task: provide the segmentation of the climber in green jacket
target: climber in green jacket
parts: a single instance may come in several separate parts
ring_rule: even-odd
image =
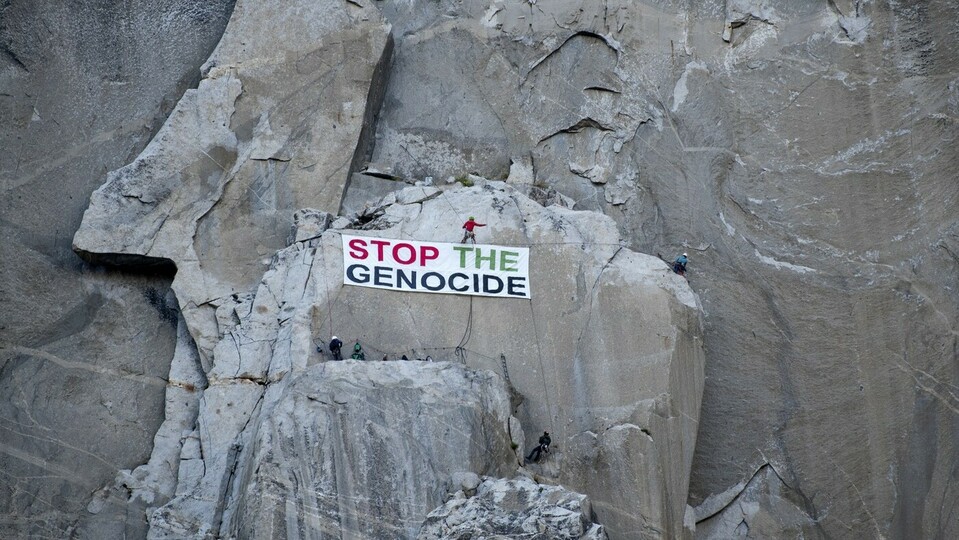
[[[357,360],[365,360],[365,355],[359,342],[356,342],[354,346],[353,353],[351,356],[352,359]]]

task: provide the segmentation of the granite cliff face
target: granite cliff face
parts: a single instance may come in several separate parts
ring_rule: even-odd
[[[182,493],[152,514],[149,538],[196,538],[219,537],[262,538],[414,538],[427,511],[441,503],[453,473],[469,470],[502,477],[516,469],[517,459],[509,443],[510,404],[506,388],[493,373],[472,371],[457,364],[408,361],[381,363],[349,361],[321,363],[269,386],[215,384],[206,390],[198,426],[204,466],[202,475],[181,474],[177,489]],[[223,421],[229,415],[244,422]],[[243,401],[253,406],[244,410]]]
[[[104,502],[83,530],[93,532],[120,522],[124,493],[133,504],[147,503],[151,538],[227,536],[414,537],[427,513],[441,502],[448,476],[460,470],[506,478],[521,465],[523,450],[535,443],[540,428],[553,432],[554,446],[547,462],[529,465],[529,474],[588,494],[599,523],[622,536],[634,529],[649,537],[682,535],[702,385],[703,360],[698,301],[683,281],[660,260],[624,249],[613,221],[597,213],[542,206],[504,182],[482,182],[473,188],[410,187],[387,196],[365,215],[334,220],[321,211],[299,211],[291,246],[277,253],[253,295],[219,298],[205,384],[196,409],[196,430],[157,442],[154,456],[180,452],[179,463],[156,459],[140,472],[124,473],[99,496]],[[531,301],[386,291],[343,285],[342,233],[399,239],[447,240],[456,235],[462,214],[484,215],[490,236],[501,244],[531,247],[530,283],[537,291]],[[318,364],[330,359],[316,350],[332,334],[364,344],[368,359],[430,356],[441,368],[415,362]],[[501,374],[517,397],[512,404],[504,384],[490,386],[489,375],[465,375],[449,361]],[[157,480],[168,466],[176,473],[175,487]]]
[[[172,274],[165,269],[117,272],[84,264],[69,248],[92,191],[102,184],[107,173],[130,162],[147,144],[186,89],[198,84],[199,68],[215,47],[231,13],[233,0],[92,1],[68,2],[9,0],[0,4],[0,355],[0,538],[67,537],[90,501],[90,495],[120,471],[141,465],[151,453],[152,441],[163,418],[165,388],[177,333],[177,302],[169,290]]]
[[[90,536],[117,526],[134,536],[146,534],[145,511],[185,492],[169,468],[201,468],[205,388],[263,384],[262,362],[277,355],[255,339],[234,355],[224,341],[264,297],[255,290],[275,251],[284,249],[296,210],[301,243],[326,231],[338,210],[349,215],[416,181],[507,179],[518,194],[597,213],[570,236],[589,239],[590,271],[571,272],[569,305],[535,306],[525,314],[471,319],[487,326],[469,342],[491,358],[466,354],[471,367],[504,373],[498,352],[505,353],[511,382],[528,398],[514,413],[532,441],[543,424],[562,434],[556,461],[530,473],[585,493],[611,537],[678,535],[683,521],[701,537],[959,537],[952,482],[959,460],[955,440],[959,248],[957,154],[959,6],[950,1],[770,0],[642,1],[414,0],[409,2],[239,3],[215,53],[202,66],[231,6],[131,5],[127,13],[95,2],[67,25],[61,9],[14,1],[4,4],[0,48],[4,148],[3,157],[3,302],[3,346],[2,463],[9,474],[0,496],[11,535],[70,533]],[[359,292],[349,298],[357,312],[314,309],[301,334],[376,326],[382,352],[424,350],[427,343],[458,344],[446,324],[465,317],[466,305],[414,309]],[[695,407],[696,382],[673,379],[675,361],[697,356],[664,339],[654,353],[638,340],[610,351],[617,325],[635,323],[665,336],[695,336],[691,302],[653,277],[663,266],[628,251],[691,255],[690,285],[701,300],[706,369],[701,419],[681,419]],[[336,228],[375,226],[402,237],[436,238],[437,231],[455,230],[474,202],[426,189]],[[668,356],[658,379],[623,367],[622,359]],[[74,247],[90,261],[128,268],[107,273],[77,262],[66,241],[78,230]],[[312,370],[304,336],[283,362]],[[654,301],[629,302],[636,267]],[[542,258],[560,266],[584,255],[564,246]],[[86,502],[85,493],[146,460],[155,433],[152,457]],[[605,494],[625,492],[619,499],[643,517],[640,526]],[[611,307],[579,321],[585,298]],[[494,237],[518,235],[525,225],[505,220]],[[606,471],[634,470],[634,480],[618,485]],[[508,349],[491,337],[524,328]],[[106,178],[80,226],[86,197]],[[202,75],[196,89],[176,99],[196,72]],[[577,331],[543,322],[568,319]],[[255,378],[231,380],[249,368]],[[143,273],[165,271],[166,282]]]

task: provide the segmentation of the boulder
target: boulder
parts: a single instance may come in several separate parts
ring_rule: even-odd
[[[484,478],[473,496],[460,491],[442,506],[430,512],[417,536],[417,540],[466,540],[472,538],[527,538],[535,540],[606,540],[608,536],[602,526],[592,521],[590,500],[584,495],[570,491],[560,486],[541,485],[527,478],[519,477],[513,480]]]

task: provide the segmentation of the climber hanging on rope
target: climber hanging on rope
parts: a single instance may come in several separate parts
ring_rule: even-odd
[[[351,356],[352,359],[357,360],[365,360],[365,355],[359,342],[356,342],[353,349],[353,353]]]
[[[673,270],[675,273],[685,277],[686,271],[686,267],[688,260],[687,253],[684,253],[675,260],[673,264]]]
[[[538,462],[542,454],[549,452],[549,447],[551,443],[551,439],[548,432],[544,431],[543,435],[538,439],[538,444],[530,453],[526,458],[527,462],[531,461]]]
[[[463,224],[462,228],[466,230],[463,238],[460,243],[465,243],[470,239],[475,246],[475,238],[474,227],[483,227],[487,225],[481,224],[476,222],[474,217],[470,216],[467,221]]]
[[[333,360],[342,360],[341,351],[342,346],[343,342],[334,335],[329,343],[329,347]]]

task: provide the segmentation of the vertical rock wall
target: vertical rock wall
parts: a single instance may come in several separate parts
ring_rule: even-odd
[[[708,372],[690,497],[704,537],[794,531],[810,537],[955,537],[953,473],[956,467],[954,379],[959,261],[955,138],[959,85],[955,76],[957,6],[947,0],[869,2],[856,0],[554,1],[503,0],[382,2],[344,1],[280,10],[270,4],[240,5],[230,33],[204,68],[205,84],[181,104],[184,112],[134,165],[114,175],[95,201],[109,219],[91,220],[76,245],[100,261],[145,264],[177,260],[178,290],[205,371],[213,369],[214,347],[250,305],[244,295],[258,280],[272,251],[284,245],[289,216],[298,205],[338,208],[347,177],[369,153],[372,167],[401,180],[468,178],[467,173],[559,190],[581,208],[611,215],[633,249],[654,253],[691,252],[691,285],[702,297]],[[96,23],[59,33],[27,24],[60,12],[46,5],[39,16],[4,16],[3,82],[45,89],[57,112],[55,124],[31,91],[2,92],[16,155],[4,152],[4,298],[28,316],[4,318],[4,383],[9,387],[8,430],[16,439],[3,458],[54,471],[49,459],[76,451],[52,439],[34,449],[35,432],[71,430],[42,419],[36,403],[60,402],[17,392],[24,388],[51,388],[56,396],[90,396],[62,381],[76,349],[115,359],[116,341],[135,358],[169,358],[174,327],[135,314],[164,294],[150,283],[84,276],[82,299],[64,292],[77,289],[64,243],[38,233],[76,227],[79,212],[49,186],[72,166],[112,169],[133,157],[136,145],[103,152],[104,141],[145,141],[142,111],[123,108],[144,96],[168,95],[148,77],[124,76],[127,57],[183,67],[181,50],[197,50],[189,39],[167,48],[139,38],[130,55],[111,45],[100,60],[73,37],[119,35],[140,37],[141,20],[94,8]],[[581,338],[545,356],[574,355],[571,367],[551,388],[573,399],[575,446],[609,464],[640,459],[618,451],[617,440],[643,444],[642,429],[682,421],[656,400],[629,411],[655,411],[644,421],[623,422],[622,410],[588,396],[583,389],[602,384],[584,361],[607,340],[591,341],[617,320],[589,319]],[[215,28],[204,12],[169,3],[173,34],[180,28]],[[525,421],[540,425],[556,420],[548,382],[540,382],[544,402],[526,404]],[[556,326],[538,325],[522,344],[554,338]],[[70,35],[62,47],[28,47],[48,35]],[[631,318],[661,333],[649,312],[627,308]],[[33,515],[50,498],[37,497],[14,515]],[[196,464],[192,437],[184,438],[184,463]],[[583,275],[570,302],[581,302],[590,281]],[[59,366],[44,374],[30,371],[41,358]],[[75,320],[103,322],[82,327],[89,340],[76,339]],[[395,47],[391,65],[384,21],[392,25]],[[70,148],[61,159],[45,159],[44,148]],[[350,127],[343,139],[329,136],[344,117]],[[363,67],[342,79],[331,65]],[[14,479],[8,497],[34,484]],[[359,327],[369,322],[349,312],[339,315]],[[658,507],[671,524],[679,506]],[[616,264],[599,277],[619,281]],[[148,373],[120,362],[121,373]],[[658,447],[643,450],[644,457],[668,453]],[[15,2],[3,13],[30,12]],[[641,489],[661,490],[659,476]],[[87,452],[99,442],[79,439]],[[34,290],[57,291],[32,300]]]
[[[431,355],[436,361],[465,361],[471,367],[500,372],[525,399],[517,414],[524,433],[552,430],[555,444],[549,461],[531,468],[542,480],[561,483],[590,495],[598,519],[616,535],[681,536],[702,386],[703,353],[697,300],[682,280],[660,260],[623,248],[612,220],[599,214],[540,205],[505,183],[491,183],[467,189],[410,188],[387,197],[362,228],[384,237],[452,240],[463,214],[482,215],[497,242],[531,247],[533,301],[392,292],[342,286],[342,248],[339,233],[351,222],[342,217],[323,233],[330,220],[320,212],[300,212],[295,244],[277,253],[253,297],[235,295],[218,300],[219,340],[212,349],[195,432],[183,438],[175,499],[155,511],[150,507],[152,538],[247,534],[275,537],[294,530],[378,536],[388,529],[403,537],[413,537],[426,513],[436,504],[445,475],[458,469],[484,474],[505,474],[517,461],[505,434],[514,430],[501,410],[508,402],[505,396],[480,403],[462,420],[455,384],[446,398],[420,389],[409,396],[376,384],[377,365],[310,369],[325,358],[315,348],[332,334],[364,343],[370,358]],[[395,457],[395,467],[383,467],[375,444],[378,440],[410,455]],[[324,405],[338,411],[328,422],[292,410]],[[418,399],[449,402],[455,408],[432,407],[407,418]],[[303,400],[303,394],[327,394],[326,384],[360,386],[353,390],[328,390],[336,395]],[[421,447],[444,449],[451,437],[456,450],[426,452],[428,465],[419,465]],[[365,417],[386,430],[366,436]],[[381,407],[397,407],[382,421],[375,420]],[[515,442],[519,448],[531,446],[537,434]],[[181,441],[157,441],[161,453]],[[491,432],[484,415],[492,414],[498,428]],[[390,432],[397,425],[411,426],[415,431]],[[490,451],[473,454],[476,443]],[[274,516],[268,524],[252,517]],[[199,453],[187,442],[198,439]]]
[[[782,518],[812,537],[927,537],[958,534],[950,513],[958,498],[948,482],[959,463],[955,435],[956,326],[959,319],[957,239],[956,124],[959,84],[956,77],[957,4],[943,0],[915,2],[714,0],[701,2],[675,1],[505,1],[389,3],[381,8],[396,31],[395,73],[385,99],[373,161],[397,164],[394,174],[443,178],[472,172],[554,187],[575,200],[577,208],[596,209],[614,218],[633,248],[650,253],[691,253],[691,284],[704,300],[707,380],[690,502],[705,516],[718,497],[731,502],[761,468],[770,467],[781,481],[783,500],[806,515],[798,521],[785,509]],[[780,511],[765,505],[757,515],[779,515]]]
[[[279,397],[267,414],[263,414],[250,442],[250,447],[240,462],[230,534],[250,538],[415,538],[428,511],[444,502],[451,475],[463,470],[498,476],[510,476],[518,464],[509,436],[510,401],[504,384],[495,374],[470,370],[457,364],[414,362],[377,363],[348,361],[320,364],[305,371]]]
[[[274,252],[286,245],[294,211],[305,206],[332,212],[337,211],[354,161],[363,159],[373,115],[380,103],[366,101],[380,97],[392,46],[389,25],[384,23],[376,10],[353,3],[298,3],[279,9],[267,2],[239,2],[217,49],[203,67],[204,76],[196,90],[188,91],[150,145],[129,165],[112,173],[106,183],[91,197],[91,206],[74,238],[74,248],[83,256],[101,262],[174,260],[178,273],[173,285],[203,360],[207,361],[218,337],[214,306],[216,299],[238,292],[248,292],[260,278]]]
[[[113,478],[118,470],[136,467],[149,457],[158,425],[163,421],[164,393],[176,342],[178,305],[170,291],[170,272],[121,273],[87,266],[69,248],[92,191],[102,184],[107,173],[128,163],[144,148],[186,88],[196,84],[200,67],[218,41],[233,7],[233,0],[198,2],[178,0],[103,2],[8,1],[0,2],[0,353],[0,533],[1,538],[68,537],[90,501],[90,494]]]

